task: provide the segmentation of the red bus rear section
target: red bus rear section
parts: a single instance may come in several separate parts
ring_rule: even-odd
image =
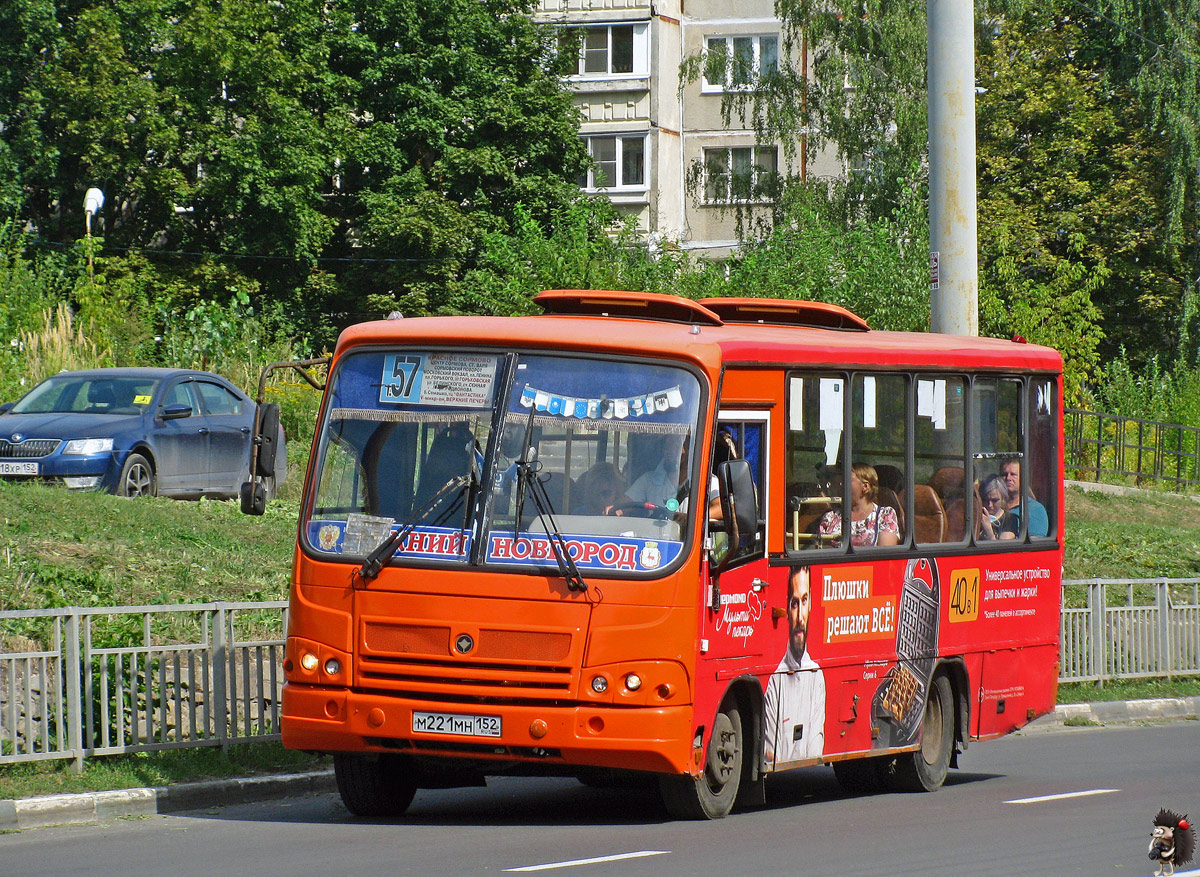
[[[307,477],[291,595],[283,709],[284,745],[333,754],[342,800],[358,815],[401,814],[418,788],[477,784],[490,775],[573,775],[592,783],[639,777],[658,784],[669,811],[681,817],[713,818],[762,801],[768,773],[826,763],[849,788],[937,789],[970,742],[1007,734],[1055,707],[1062,556],[1061,358],[1054,350],[1001,340],[872,331],[848,310],[816,303],[733,299],[700,301],[640,293],[566,290],[541,294],[544,315],[520,318],[424,318],[363,324],[344,331],[334,354]]]

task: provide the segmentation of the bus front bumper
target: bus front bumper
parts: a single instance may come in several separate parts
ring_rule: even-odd
[[[646,707],[503,705],[464,705],[290,683],[283,689],[282,736],[286,748],[326,752],[401,752],[432,757],[603,767],[679,774],[692,772],[692,710],[690,706]],[[448,717],[440,722],[461,727],[472,724],[473,717],[485,717],[479,724],[493,728],[491,719],[500,718],[499,736],[480,736],[463,733],[430,733],[414,730],[414,713],[428,714],[421,720],[432,725],[430,717]]]

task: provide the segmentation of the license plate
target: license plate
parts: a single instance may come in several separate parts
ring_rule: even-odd
[[[501,737],[501,717],[496,716],[452,714],[414,711],[412,717],[413,732],[462,736]]]
[[[0,476],[37,476],[39,473],[39,463],[32,461],[13,462],[11,461],[0,461]]]

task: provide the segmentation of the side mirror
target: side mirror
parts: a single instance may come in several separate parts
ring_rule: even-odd
[[[278,448],[280,413],[279,405],[273,403],[260,405],[257,411],[254,441],[259,446],[256,464],[256,474],[263,477],[269,477],[275,474],[276,460]]]
[[[191,406],[181,403],[175,403],[163,407],[159,412],[159,417],[164,421],[168,420],[179,419],[191,416],[193,412]]]
[[[750,464],[745,460],[739,459],[721,463],[717,468],[717,475],[723,519],[729,533],[731,545],[736,546],[743,537],[754,533],[758,525],[758,513],[756,492],[751,473]]]
[[[6,403],[0,404],[0,414],[6,413],[13,408],[16,403],[14,402],[8,402]]]
[[[240,491],[241,510],[243,514],[259,516],[265,514],[266,502],[266,495],[262,484],[256,480],[242,483]]]

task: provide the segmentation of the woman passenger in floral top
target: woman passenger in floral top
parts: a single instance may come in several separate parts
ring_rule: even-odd
[[[900,536],[898,520],[895,510],[889,506],[880,506],[875,503],[878,487],[878,476],[873,466],[859,463],[853,465],[851,480],[851,544],[857,547],[898,545]],[[824,536],[840,537],[842,528],[841,510],[831,510],[823,515],[819,522],[819,532]]]

